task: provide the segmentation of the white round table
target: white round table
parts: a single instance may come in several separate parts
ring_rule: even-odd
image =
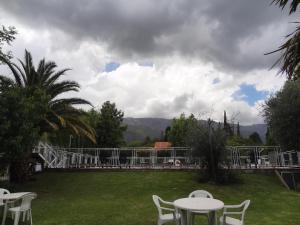
[[[224,207],[224,203],[221,201],[216,199],[208,198],[183,198],[175,201],[174,202],[174,206],[180,211],[181,215],[181,221],[182,225],[188,225],[189,221],[188,214],[187,212],[193,213],[191,212],[196,211],[209,211],[211,214],[211,221],[210,219],[211,225],[217,224],[216,223],[215,212],[218,210],[222,209]]]

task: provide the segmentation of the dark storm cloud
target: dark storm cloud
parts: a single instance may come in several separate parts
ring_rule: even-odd
[[[268,27],[282,24],[288,21],[286,14],[274,6],[270,6],[271,0],[162,0],[91,0],[87,1],[77,0],[0,0],[0,6],[3,10],[27,25],[35,29],[44,28],[48,29],[55,28],[61,30],[70,35],[76,40],[88,39],[88,40],[105,42],[112,52],[124,58],[153,58],[177,53],[186,57],[196,57],[202,60],[212,62],[217,66],[232,70],[248,71],[253,69],[270,67],[275,58],[262,55],[267,51],[272,50],[269,39],[260,39]],[[254,40],[259,39],[259,46],[256,52],[246,44]],[[282,37],[275,36],[273,48],[276,48]]]

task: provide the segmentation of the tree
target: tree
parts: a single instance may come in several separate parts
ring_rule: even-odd
[[[179,118],[174,118],[172,122],[171,127],[169,134],[169,141],[173,143],[171,144],[175,147],[179,147],[188,146],[190,145],[189,140],[190,135],[189,133],[194,131],[193,127],[196,127],[198,123],[197,119],[195,118],[193,114],[186,118],[184,114],[181,114]]]
[[[240,128],[239,122],[238,121],[237,128],[237,136],[240,137],[241,137]]]
[[[226,142],[227,136],[224,130],[220,127],[214,128],[214,122],[209,119],[205,125],[198,123],[196,127],[193,127],[194,132],[191,132],[190,135],[191,144],[193,151],[193,155],[200,158],[203,171],[203,176],[202,178],[206,181],[211,181],[217,183],[224,183],[228,182],[232,175],[228,169],[227,155],[228,155],[226,148]]]
[[[75,108],[74,105],[82,105],[86,104],[91,105],[89,102],[80,98],[59,98],[61,95],[71,91],[79,91],[80,87],[78,83],[70,80],[58,81],[70,69],[66,69],[55,71],[57,67],[56,63],[52,61],[48,62],[44,59],[40,60],[37,70],[33,64],[31,54],[25,49],[25,55],[24,62],[19,59],[20,67],[3,56],[0,56],[0,61],[7,65],[13,74],[14,80],[9,81],[15,86],[23,88],[29,88],[43,91],[48,97],[48,105],[50,110],[48,111],[40,125],[40,130],[41,134],[45,132],[52,132],[55,130],[63,129],[65,128],[69,130],[74,134],[78,136],[83,135],[88,137],[93,141],[95,141],[95,136],[93,131],[88,124],[84,123],[82,116],[84,112]],[[0,75],[0,80],[10,80],[6,77]]]
[[[259,134],[257,132],[253,132],[253,133],[249,135],[249,140],[251,140],[253,144],[256,144],[261,145],[262,143],[262,141]]]
[[[269,146],[273,146],[277,145],[277,144],[274,139],[269,127],[267,127],[266,136],[266,145]]]
[[[116,107],[115,103],[111,103],[107,100],[102,106],[99,112],[98,119],[97,123],[96,123],[95,127],[97,138],[97,142],[100,147],[119,147],[123,144],[125,144],[123,134],[126,130],[127,128],[128,127],[123,125],[123,121],[124,113],[116,108]]]
[[[282,52],[282,53],[281,57],[277,60],[273,66],[279,65],[280,67],[280,72],[282,73],[286,73],[288,79],[291,80],[296,80],[300,78],[300,70],[299,66],[300,60],[300,27],[298,26],[297,26],[295,31],[286,36],[287,40],[287,41],[276,50],[266,54],[271,54],[277,52]],[[300,2],[299,0],[274,0],[271,2],[277,5],[281,8],[285,8],[290,2],[290,9],[289,14],[295,13]],[[297,24],[300,22],[296,22]]]
[[[164,141],[169,141],[170,132],[171,128],[170,126],[167,126],[164,133]]]
[[[7,59],[11,59],[12,58],[12,54],[11,51],[3,52],[3,47],[5,44],[10,45],[15,38],[15,36],[17,33],[15,27],[9,26],[7,29],[6,27],[2,25],[0,29],[0,57],[3,57]],[[0,62],[1,64],[1,59]]]
[[[233,136],[233,129],[232,129],[230,124],[227,122],[227,118],[226,111],[224,111],[224,119],[223,124],[224,128],[223,128],[225,132],[228,136]]]
[[[15,87],[13,88],[9,85],[0,82],[0,142],[1,146],[0,153],[3,153],[4,161],[8,167],[10,164],[10,180],[13,182],[20,182],[28,180],[29,170],[29,159],[31,155],[33,147],[39,141],[40,135],[40,124],[49,109],[48,106],[48,96],[43,92],[37,89]]]
[[[283,148],[287,150],[296,149],[300,149],[300,99],[300,80],[295,81],[287,81],[281,90],[277,92],[274,96],[272,96],[265,102],[264,109],[264,116],[269,127],[270,131],[275,139],[281,146]]]

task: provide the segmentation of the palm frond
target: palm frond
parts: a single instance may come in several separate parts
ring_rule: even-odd
[[[271,54],[277,52],[282,52],[282,54],[278,60],[276,61],[272,67],[273,68],[278,65],[280,66],[280,73],[286,73],[289,80],[295,80],[299,78],[299,75],[295,72],[298,70],[300,63],[300,26],[298,26],[295,31],[285,37],[289,39],[288,40],[276,50],[268,53],[266,53],[266,55]]]
[[[7,65],[11,71],[13,75],[18,86],[22,86],[22,80],[20,75],[16,69],[15,70],[15,65],[13,64],[8,60],[4,57],[0,55],[0,61],[1,61]]]
[[[290,14],[294,13],[297,9],[298,6],[300,2],[300,0],[291,0],[289,14]],[[284,9],[286,6],[290,1],[288,0],[273,0],[272,3],[273,4],[277,5],[281,8]]]

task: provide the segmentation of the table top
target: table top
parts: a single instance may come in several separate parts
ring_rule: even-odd
[[[16,193],[4,194],[0,195],[0,199],[5,200],[14,200],[19,199],[23,196],[32,192],[18,192]]]
[[[181,209],[197,211],[213,211],[221,209],[224,207],[224,203],[221,201],[216,199],[208,198],[201,198],[195,197],[197,198],[185,198],[179,199],[174,201],[174,206]]]

